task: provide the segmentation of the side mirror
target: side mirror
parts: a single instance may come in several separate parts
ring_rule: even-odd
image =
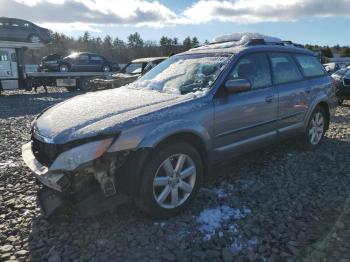
[[[244,79],[236,79],[234,80],[229,80],[225,82],[225,88],[228,93],[238,93],[247,91],[251,90],[251,84],[248,80]]]

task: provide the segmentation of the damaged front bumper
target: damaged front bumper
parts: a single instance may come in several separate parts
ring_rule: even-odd
[[[22,158],[39,182],[44,185],[43,189],[38,192],[38,201],[44,213],[48,218],[56,209],[63,205],[70,204],[75,204],[89,197],[98,191],[106,198],[116,195],[117,192],[115,175],[126,158],[126,153],[115,155],[111,155],[111,157],[102,159],[96,159],[79,167],[74,170],[60,170],[56,168],[52,170],[48,167],[41,164],[36,158],[32,150],[32,143],[30,142],[22,146]]]

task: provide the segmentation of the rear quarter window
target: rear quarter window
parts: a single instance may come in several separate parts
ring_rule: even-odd
[[[270,56],[274,82],[276,84],[282,84],[292,82],[299,81],[303,79],[303,77],[291,55],[284,53],[271,53]]]
[[[303,73],[306,77],[312,77],[323,76],[325,75],[325,71],[323,66],[321,64],[316,57],[305,55],[295,55],[295,57],[301,68]]]

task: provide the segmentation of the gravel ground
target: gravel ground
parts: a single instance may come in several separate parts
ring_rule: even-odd
[[[78,214],[67,215],[59,214],[50,221],[44,219],[36,203],[36,193],[38,189],[33,178],[21,159],[21,145],[29,140],[29,126],[35,115],[46,107],[78,94],[78,92],[69,93],[62,89],[50,89],[49,93],[5,92],[0,99],[0,261],[12,260],[57,261],[237,261],[350,261],[350,145],[350,135],[349,104],[338,108],[336,116],[323,143],[317,150],[310,152],[301,151],[294,141],[285,142],[262,151],[249,154],[216,168],[212,178],[208,181],[191,208],[183,214],[168,220],[156,221],[146,217],[130,202],[93,217],[83,217]]]

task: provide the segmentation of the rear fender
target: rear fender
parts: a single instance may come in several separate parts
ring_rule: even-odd
[[[328,98],[325,94],[321,94],[315,98],[311,104],[310,103],[309,109],[304,119],[304,125],[303,123],[304,128],[304,132],[306,130],[309,122],[312,115],[312,114],[317,106],[321,103],[326,103],[328,106]]]

